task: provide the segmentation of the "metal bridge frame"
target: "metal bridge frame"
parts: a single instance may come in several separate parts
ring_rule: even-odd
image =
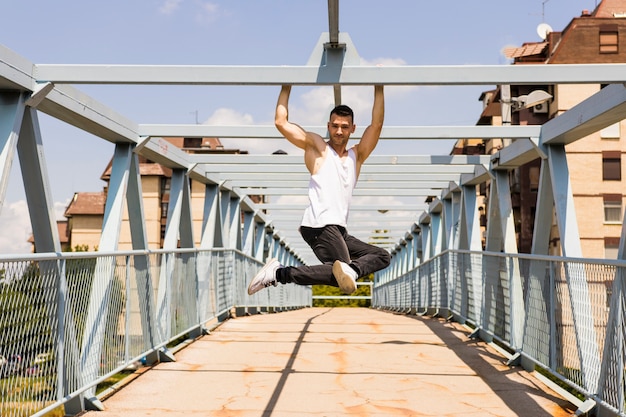
[[[164,249],[194,247],[189,184],[188,177],[206,185],[202,233],[199,248],[208,249],[220,247],[240,250],[262,261],[264,242],[271,242],[270,253],[288,265],[314,260],[296,233],[298,217],[289,214],[304,207],[298,204],[254,204],[248,195],[305,195],[308,178],[301,157],[286,155],[190,155],[166,142],[162,137],[275,138],[280,134],[273,126],[151,125],[131,121],[77,90],[76,86],[86,84],[201,85],[322,85],[333,86],[337,103],[341,100],[341,86],[384,84],[408,86],[440,85],[609,84],[593,96],[541,126],[385,126],[380,139],[420,139],[507,138],[513,143],[491,156],[411,155],[373,155],[363,167],[352,210],[372,213],[391,209],[407,212],[400,222],[388,220],[366,225],[348,224],[352,234],[367,241],[373,228],[388,230],[392,239],[384,242],[393,255],[392,265],[378,279],[384,281],[400,275],[447,249],[481,250],[476,185],[490,180],[492,193],[487,238],[487,251],[517,253],[507,172],[538,157],[542,159],[532,254],[547,255],[550,224],[554,207],[564,257],[582,257],[564,146],[623,119],[626,109],[626,64],[594,65],[448,66],[362,66],[349,34],[338,32],[337,2],[329,1],[329,32],[322,34],[306,66],[178,66],[35,64],[0,45],[0,209],[5,199],[8,178],[16,152],[19,158],[36,247],[39,252],[61,252],[37,112],[42,112],[116,145],[99,249],[103,251],[117,251],[124,206],[129,207],[133,249],[147,249],[147,244],[138,161],[138,154],[172,169],[172,183]],[[93,291],[87,328],[95,341],[80,356],[84,370],[96,372],[97,364],[87,363],[98,357],[100,329],[104,315],[99,309],[107,297],[112,265],[97,265],[99,287]],[[593,329],[584,274],[566,274],[581,296],[572,302],[575,321]],[[584,376],[598,367],[599,349],[593,336],[576,334],[592,345],[580,354]],[[425,208],[408,205],[388,206],[384,198],[402,195],[423,199],[433,195],[438,197]],[[510,289],[513,310],[521,305],[521,284]],[[618,258],[624,260],[626,232],[623,224]],[[304,127],[325,135],[324,125]],[[156,302],[167,296],[160,286]],[[371,197],[365,205],[359,202],[360,197]]]

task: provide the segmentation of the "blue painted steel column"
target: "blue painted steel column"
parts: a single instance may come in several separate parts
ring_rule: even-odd
[[[266,235],[267,237],[266,228],[266,223],[262,222],[255,221],[254,223],[255,233],[254,240],[253,257],[260,261],[264,260],[265,247]]]
[[[482,251],[482,247],[480,225],[480,219],[478,207],[478,200],[476,194],[476,185],[463,185],[462,189],[458,246],[458,249],[477,251]]]
[[[101,353],[103,348],[107,318],[114,276],[116,257],[97,257],[83,338],[83,344],[81,352],[81,363],[80,367],[85,383],[95,380],[99,374]],[[119,237],[127,188],[132,155],[132,149],[130,144],[117,144],[114,153],[111,176],[108,189],[99,248],[100,251],[107,252],[115,251],[118,247]],[[87,408],[103,409],[103,406],[95,396],[95,386],[85,392],[85,399]]]
[[[219,199],[220,192],[218,184],[206,184],[202,228],[197,265],[198,287],[198,293],[197,300],[198,306],[199,322],[202,323],[207,321],[214,316],[215,307],[212,303],[211,294],[212,277],[211,268],[213,255],[210,250],[214,248],[222,246],[221,221]]]
[[[61,252],[61,248],[43,149],[43,144],[36,110],[24,105],[27,95],[15,95],[15,93],[0,93],[2,108],[0,112],[0,129],[2,129],[2,159],[3,163],[0,196],[0,210],[4,201],[5,187],[16,149],[18,153],[34,239],[37,252]],[[58,323],[56,340],[58,344],[57,355],[57,393],[60,398],[68,395],[80,386],[82,381],[79,366],[80,353],[73,315],[66,307],[67,287],[64,263],[46,262],[39,263],[40,273],[55,277],[57,291],[50,302],[50,306],[56,306],[56,311],[50,311],[51,316],[56,315]],[[77,398],[66,403],[66,410],[79,412],[84,410],[82,398]]]
[[[526,324],[529,328],[524,339],[524,350],[538,354],[544,350],[543,344],[553,347],[544,359],[544,363],[550,364],[551,369],[556,369],[556,348],[557,341],[554,335],[555,324],[553,319],[556,308],[552,295],[556,292],[553,283],[553,269],[549,262],[532,262],[529,269]],[[537,255],[549,255],[549,243],[553,220],[554,198],[548,160],[543,158],[541,164],[531,253]],[[545,340],[545,335],[549,335],[549,340]],[[528,365],[534,367],[534,363]],[[550,279],[546,279],[547,274]]]
[[[151,274],[150,259],[148,255],[135,255],[133,259],[134,273],[139,302],[139,309],[141,320],[142,335],[144,342],[144,348],[148,350],[155,345],[156,337],[155,306],[152,275]],[[127,191],[127,210],[131,235],[132,246],[133,250],[149,250],[143,202],[143,195],[138,157],[136,153],[131,152]],[[148,361],[154,360],[156,358],[148,358]],[[129,297],[126,302],[130,302]]]
[[[200,244],[200,249],[211,249],[222,246],[221,220],[219,199],[220,193],[219,186],[215,184],[207,184],[205,187],[205,194],[203,218],[202,232]]]
[[[577,268],[568,262],[565,272],[571,303],[582,373],[586,388],[591,392],[596,392],[600,366],[599,355],[599,349],[595,335],[594,319],[591,306],[588,283],[586,277],[586,273],[583,268]],[[547,145],[546,148],[554,198],[556,216],[563,256],[581,258],[582,253],[572,190],[569,178],[569,172],[564,145]]]
[[[430,215],[431,219],[430,226],[431,242],[431,256],[435,256],[441,253],[443,249],[444,234],[442,222],[442,217],[441,212],[431,212]]]
[[[422,239],[421,238],[422,255],[420,263],[424,263],[425,261],[429,259],[433,256],[432,252],[431,241],[431,230],[429,221],[420,223]]]
[[[189,196],[190,196],[188,179],[185,170],[175,168],[172,172],[168,210],[163,249],[174,250],[178,247],[179,239],[181,247],[193,247],[193,239],[191,221]],[[176,262],[175,254],[165,254],[161,260],[159,283],[157,291],[157,325],[160,344],[172,338],[172,325],[171,304],[172,290],[171,286]]]
[[[23,118],[25,106],[26,95],[18,92],[0,92],[0,211],[4,204],[7,187]]]
[[[254,253],[255,224],[255,213],[251,211],[245,210],[243,213],[243,220],[242,243],[242,251],[247,255],[253,257]]]
[[[219,202],[221,223],[222,247],[227,248],[231,248],[230,236],[230,227],[231,225],[229,220],[230,214],[229,215],[230,203],[230,191],[228,190],[220,189],[220,195]]]
[[[241,221],[240,198],[235,193],[231,193],[230,197],[228,201],[229,206],[228,213],[229,246],[230,249],[243,250],[241,229]]]

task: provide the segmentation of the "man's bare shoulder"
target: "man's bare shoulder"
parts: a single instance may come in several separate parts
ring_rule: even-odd
[[[327,144],[324,140],[319,134],[312,132],[306,131],[307,141],[306,139],[307,145],[304,152],[309,152],[320,155],[324,154],[326,151]]]
[[[361,144],[357,143],[350,148],[351,149],[354,151],[357,162],[358,163],[362,164],[365,160],[368,157],[363,155],[362,154],[362,153],[359,145]]]

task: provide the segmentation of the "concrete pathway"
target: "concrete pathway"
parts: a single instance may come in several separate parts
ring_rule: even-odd
[[[160,364],[143,373],[104,401],[106,411],[85,413],[90,417],[195,416],[239,417],[350,416],[384,417],[395,416],[526,416],[541,417],[574,415],[574,408],[524,370],[504,365],[504,357],[483,342],[469,340],[467,328],[438,319],[403,315],[363,308],[309,308],[290,312],[256,315],[228,320],[209,335],[201,338],[176,354],[177,362]]]

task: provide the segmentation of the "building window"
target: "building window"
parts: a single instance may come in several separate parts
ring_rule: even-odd
[[[530,191],[535,192],[537,192],[539,188],[540,172],[540,167],[538,166],[533,166],[529,168],[529,173]]]
[[[604,25],[600,27],[599,38],[599,52],[602,54],[614,54],[618,53],[618,32],[617,25]]]
[[[201,148],[202,146],[202,138],[200,137],[185,137],[183,140],[183,148],[187,149],[190,148]]]
[[[604,219],[605,223],[622,223],[622,215],[623,211],[622,206],[622,194],[603,194],[604,214]]]
[[[620,130],[620,121],[600,130],[600,135],[601,139],[620,139],[621,135]]]
[[[621,151],[602,151],[602,163],[603,181],[621,181]]]
[[[605,259],[617,259],[618,256],[620,239],[619,237],[605,237],[604,240],[605,255]]]

